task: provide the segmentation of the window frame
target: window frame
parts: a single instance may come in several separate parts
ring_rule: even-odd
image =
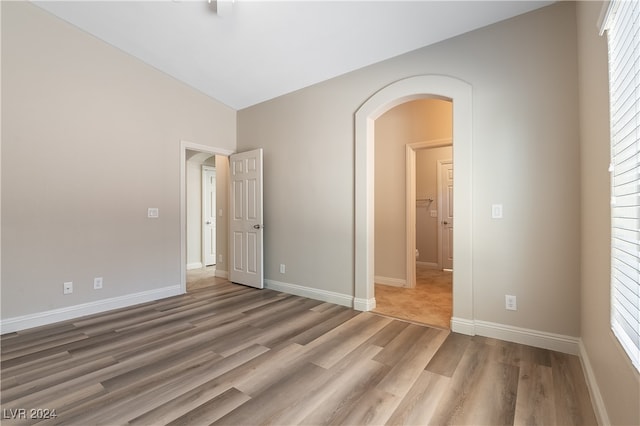
[[[640,371],[640,184],[640,3],[636,1],[614,0],[604,4],[600,25],[600,35],[607,33],[609,72],[610,122],[611,136],[610,140],[611,156],[610,170],[611,176],[611,315],[610,319],[611,329],[636,369]]]

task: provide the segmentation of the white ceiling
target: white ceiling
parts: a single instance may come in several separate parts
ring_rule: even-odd
[[[230,13],[223,16],[216,14],[216,5],[203,0],[165,1],[42,1],[34,3],[63,19],[223,103],[238,110],[348,72],[487,25],[548,5],[551,1],[383,1],[237,0],[232,4]]]

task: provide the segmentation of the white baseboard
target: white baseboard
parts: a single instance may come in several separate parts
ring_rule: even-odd
[[[469,335],[478,335],[521,344],[547,349],[574,355],[579,355],[579,338],[575,337],[540,331],[496,323],[477,320],[471,320],[459,318],[452,318],[451,323],[453,331]]]
[[[376,276],[374,277],[374,281],[377,285],[378,284],[397,287],[406,287],[406,280],[404,279],[393,278],[380,276]]]
[[[216,277],[224,278],[228,278],[228,271],[216,269],[215,274]]]
[[[610,425],[611,423],[609,419],[605,404],[596,381],[595,374],[592,367],[585,347],[581,338],[579,340],[578,344],[579,348],[579,355],[585,376],[586,381],[594,410],[599,425]]]
[[[176,285],[112,298],[95,301],[53,310],[0,320],[0,333],[3,334],[45,325],[76,318],[153,301],[181,294],[181,285]]]
[[[475,323],[473,320],[469,320],[461,318],[452,317],[451,322],[451,331],[472,336],[476,334],[475,331]]]
[[[200,269],[204,266],[203,265],[201,262],[196,262],[192,263],[188,263],[186,266],[186,267],[187,270]]]
[[[476,320],[475,323],[476,334],[487,337],[497,338],[498,339],[561,352],[574,355],[579,355],[579,347],[578,349],[579,338],[517,327],[494,323]]]
[[[269,289],[304,297],[349,307],[353,307],[353,297],[348,295],[329,291],[306,287],[294,284],[280,282],[273,280],[265,280],[265,287]]]
[[[366,299],[360,298],[354,298],[353,303],[353,309],[356,310],[365,312],[373,310],[376,306],[376,302],[375,298]]]

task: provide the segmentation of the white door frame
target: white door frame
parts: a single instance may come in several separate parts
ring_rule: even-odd
[[[182,140],[180,142],[180,186],[179,190],[180,196],[180,240],[181,244],[180,261],[180,294],[186,293],[186,238],[186,160],[186,151],[189,150],[207,153],[213,155],[221,155],[228,156],[235,152],[227,149],[213,147]]]
[[[213,175],[217,181],[216,168],[214,167],[203,164],[201,168],[202,179],[201,192],[202,192],[201,199],[202,214],[201,221],[201,251],[202,257],[201,262],[203,267],[207,266],[206,257],[207,257],[205,248],[207,248],[206,240],[209,234],[204,222],[207,211],[206,201],[207,202],[209,182],[207,178],[207,173],[213,173]],[[211,213],[213,217],[215,232],[217,235],[217,206],[214,199],[214,205],[216,205]],[[215,235],[213,241],[209,243],[212,244],[214,248],[214,253],[213,266],[217,263],[216,255],[215,253],[217,249]],[[214,189],[214,194],[218,194],[215,188]]]
[[[449,164],[454,165],[452,159],[448,159],[444,160],[437,160],[436,174],[437,178],[437,184],[438,216],[438,254],[437,258],[438,266],[440,270],[444,269],[444,253],[445,255],[444,244],[443,220],[444,212],[444,197],[442,175],[443,167]],[[455,186],[455,179],[454,184]]]
[[[365,311],[375,309],[374,284],[374,201],[375,162],[374,158],[375,138],[375,120],[388,110],[404,102],[424,98],[439,98],[453,101],[453,136],[454,140],[453,157],[457,172],[454,194],[456,230],[454,244],[453,316],[451,324],[452,331],[475,335],[473,304],[473,250],[472,243],[473,231],[472,192],[472,87],[469,83],[452,77],[440,75],[423,75],[406,78],[388,85],[369,98],[355,113],[355,270],[354,309]]]
[[[436,148],[448,146],[452,145],[452,138],[441,139],[407,144],[405,149],[406,151],[406,201],[405,205],[406,213],[406,240],[407,244],[406,251],[406,287],[413,289],[416,285],[416,198],[416,151],[421,149]]]

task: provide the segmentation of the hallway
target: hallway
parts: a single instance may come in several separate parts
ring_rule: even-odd
[[[416,288],[397,287],[375,284],[376,307],[373,312],[392,317],[418,323],[449,329],[452,315],[452,272],[438,270],[416,265]]]

